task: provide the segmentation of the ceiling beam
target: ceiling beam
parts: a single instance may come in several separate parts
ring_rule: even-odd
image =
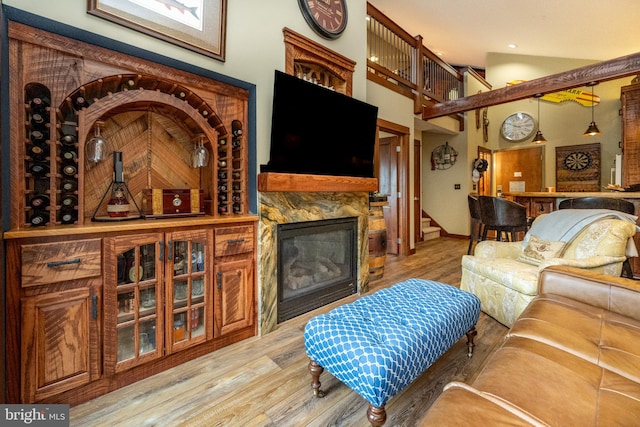
[[[640,52],[633,54],[560,73],[493,90],[472,95],[455,100],[423,106],[422,119],[426,120],[464,112],[523,99],[541,96],[547,94],[582,86],[588,86],[602,82],[634,75],[640,73]]]

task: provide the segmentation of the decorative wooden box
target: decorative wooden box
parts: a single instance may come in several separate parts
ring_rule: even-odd
[[[143,213],[146,218],[178,217],[204,215],[204,193],[202,189],[145,189],[143,192]]]

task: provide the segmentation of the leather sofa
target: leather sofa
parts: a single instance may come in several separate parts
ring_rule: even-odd
[[[460,288],[473,293],[481,300],[483,311],[509,328],[515,320],[537,294],[539,272],[551,265],[563,265],[585,269],[616,276],[620,276],[628,250],[628,245],[636,231],[635,216],[626,221],[626,214],[611,213],[621,218],[604,218],[589,223],[568,242],[553,242],[536,238],[536,235],[544,235],[544,227],[559,222],[564,218],[569,224],[576,211],[565,210],[538,216],[522,242],[481,241],[476,247],[473,255],[464,255],[462,259],[462,272]],[[547,251],[535,251],[539,246]],[[533,243],[535,238],[538,246]],[[595,213],[600,211],[589,211]]]
[[[500,348],[494,353],[471,384],[456,382],[449,383],[418,425],[428,426],[508,425],[513,426],[627,426],[638,425],[640,418],[640,282],[564,266],[553,266],[541,271],[539,292],[513,325]]]

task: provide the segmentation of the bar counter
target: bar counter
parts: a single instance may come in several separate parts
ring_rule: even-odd
[[[640,199],[640,192],[610,191],[604,192],[503,192],[503,196],[512,197],[552,198],[562,198],[595,197],[621,198],[626,199]]]

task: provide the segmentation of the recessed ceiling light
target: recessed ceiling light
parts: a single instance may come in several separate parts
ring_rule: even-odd
[[[512,49],[514,49],[518,47],[518,45],[514,44],[509,44],[508,47]]]

